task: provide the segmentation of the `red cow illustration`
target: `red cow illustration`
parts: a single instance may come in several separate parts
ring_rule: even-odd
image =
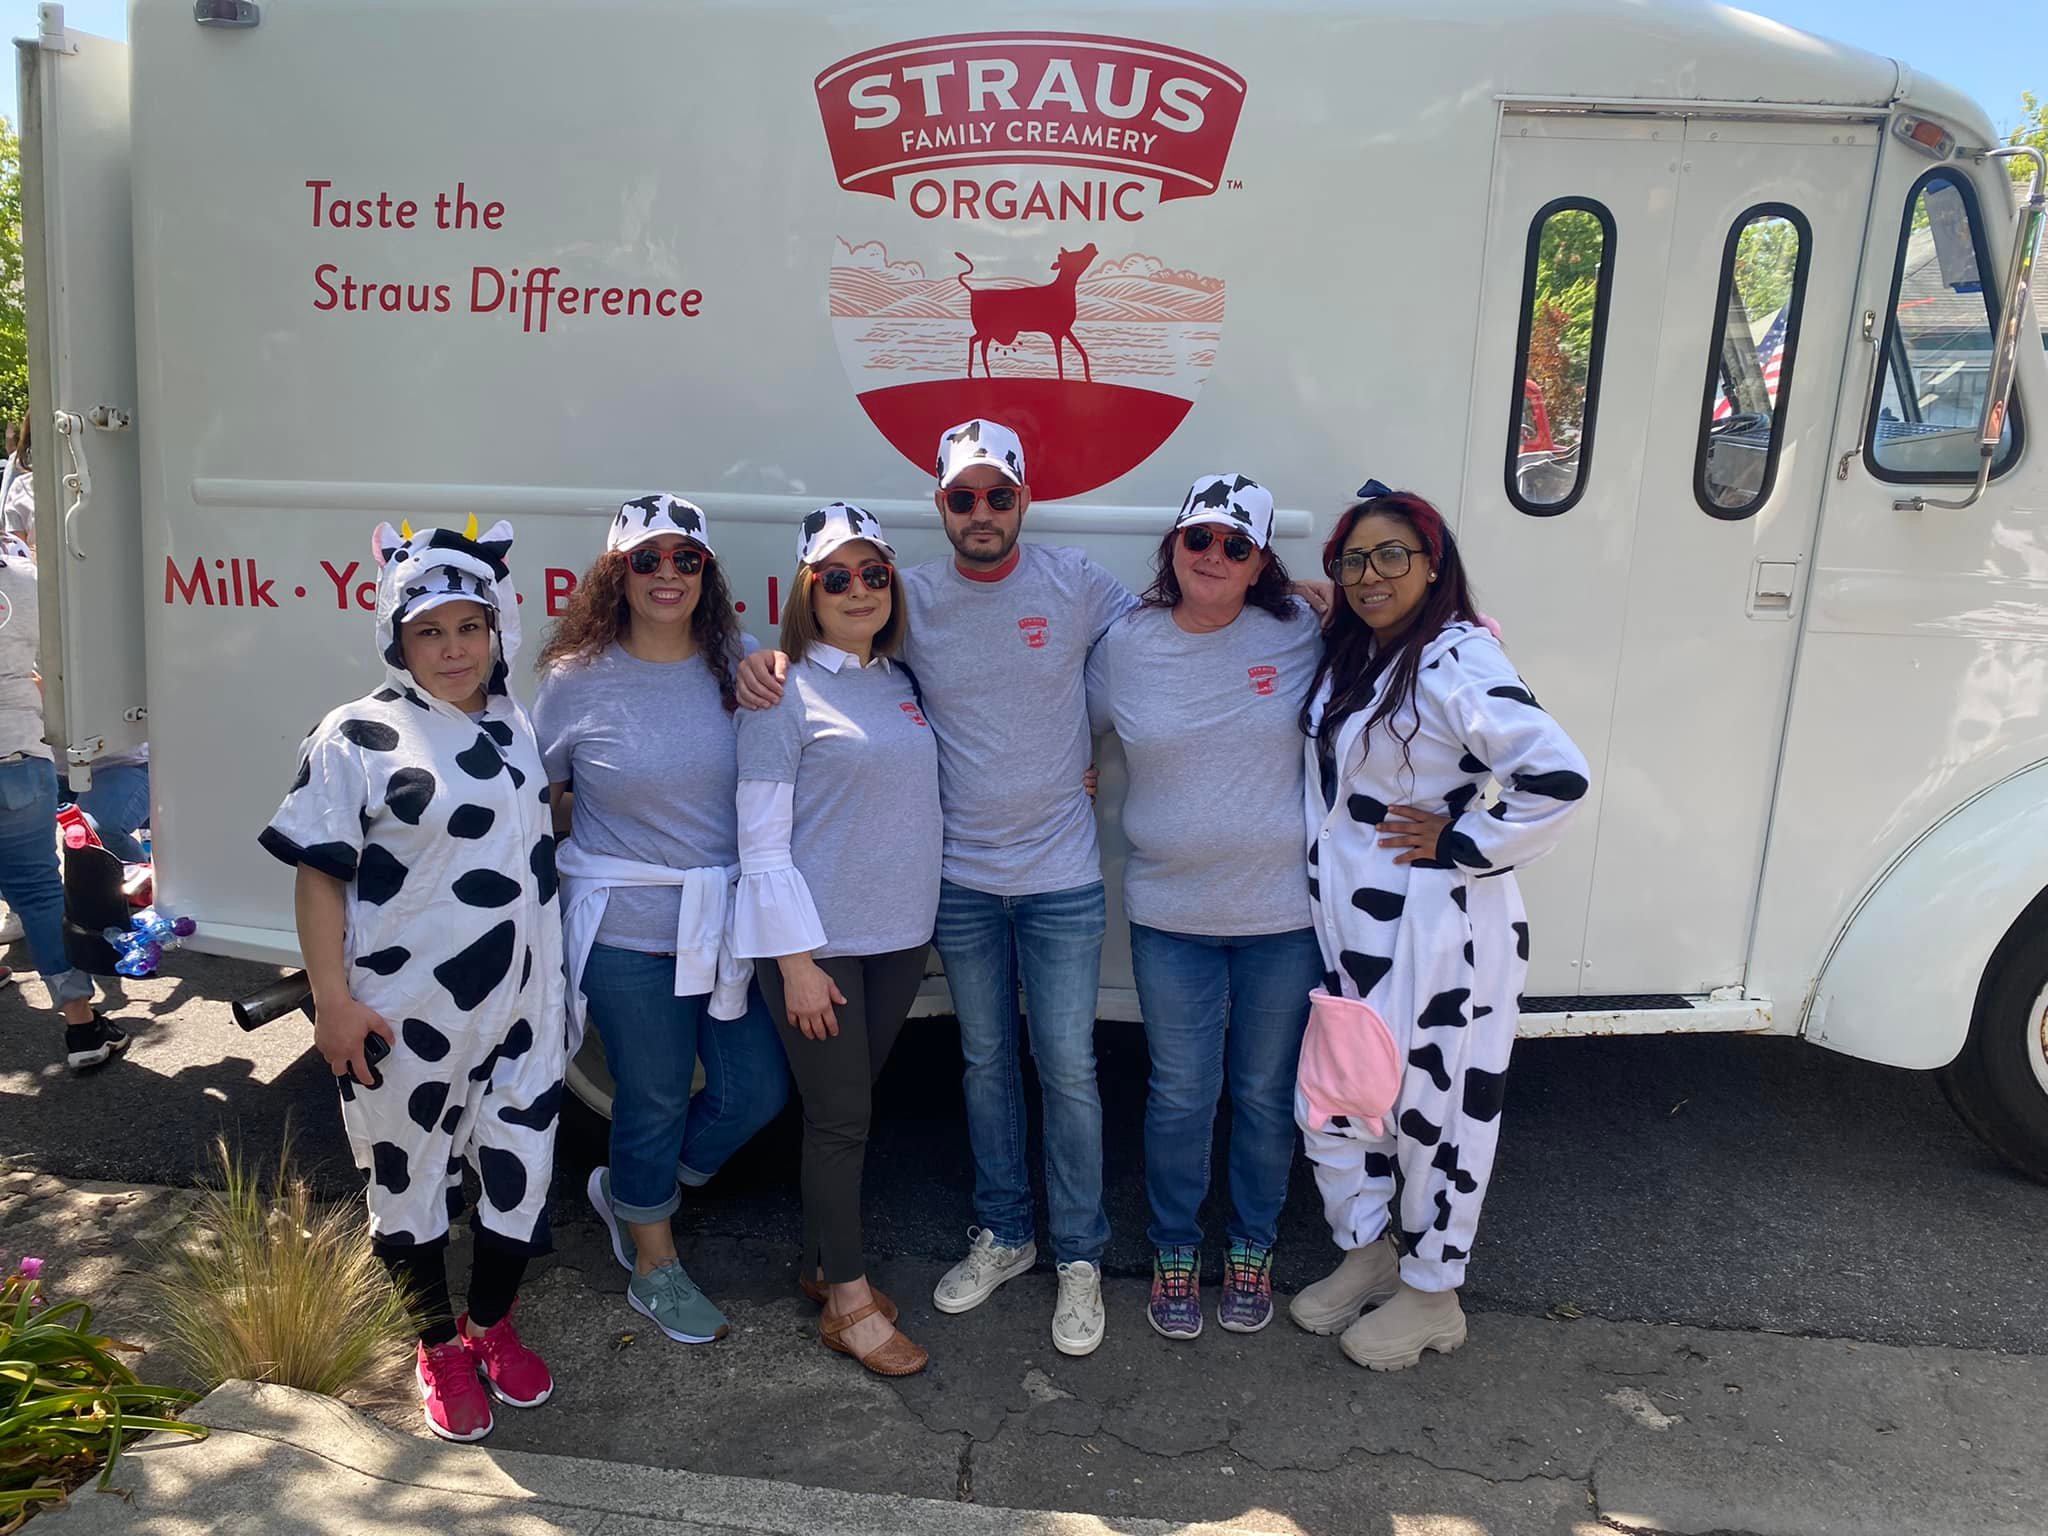
[[[1061,250],[1051,269],[1057,274],[1050,283],[1016,288],[973,287],[965,281],[975,264],[961,252],[954,253],[967,267],[956,279],[969,294],[972,331],[969,347],[969,378],[973,373],[975,347],[979,346],[984,377],[991,377],[987,350],[991,341],[1007,348],[1024,332],[1044,332],[1054,345],[1059,379],[1064,379],[1063,345],[1071,340],[1084,365],[1084,380],[1093,383],[1088,356],[1072,329],[1076,316],[1076,285],[1100,253],[1092,242],[1078,251]]]

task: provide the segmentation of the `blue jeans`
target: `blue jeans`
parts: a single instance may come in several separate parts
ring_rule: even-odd
[[[748,1011],[741,1019],[724,1021],[708,1017],[709,996],[678,997],[674,994],[675,958],[594,944],[585,966],[581,986],[616,1085],[610,1137],[610,1183],[615,1214],[624,1221],[646,1223],[666,1219],[679,1206],[678,1178],[694,1187],[707,1181],[751,1137],[780,1113],[789,1092],[786,1058],[757,986],[749,986]],[[692,1099],[693,1068],[701,1057],[705,1071],[705,1089]]]
[[[31,757],[0,765],[0,895],[21,919],[33,959],[58,1005],[93,996],[93,982],[87,973],[73,968],[67,954],[63,933],[64,897],[56,848],[57,776],[52,760],[42,757]]]
[[[1232,1106],[1228,1161],[1231,1202],[1230,1241],[1273,1246],[1295,1148],[1294,1093],[1310,992],[1323,978],[1321,955],[1312,928],[1254,937],[1211,937],[1158,930],[1134,922],[1130,926],[1134,974],[1152,1063],[1144,1127],[1146,1186],[1153,1219],[1148,1235],[1155,1248],[1200,1245],[1199,1208],[1209,1188],[1215,1115],[1227,1068]]]
[[[942,882],[934,942],[941,956],[959,1023],[964,1061],[964,1093],[974,1170],[975,1219],[1003,1246],[1020,1246],[1034,1236],[1017,1006],[1020,973],[1027,1001],[1030,1046],[1041,1085],[1045,1171],[1052,1242],[1057,1262],[1099,1262],[1110,1232],[1103,1204],[1102,1117],[1094,1051],[1094,1028],[1105,914],[1103,884],[1018,897],[1003,897]]]
[[[104,847],[125,863],[137,863],[143,860],[143,851],[133,832],[151,820],[149,765],[137,763],[94,767],[90,789],[75,797],[75,803],[91,817]]]

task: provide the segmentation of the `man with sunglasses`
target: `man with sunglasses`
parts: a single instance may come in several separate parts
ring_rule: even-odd
[[[954,557],[903,570],[899,577],[914,619],[903,651],[937,736],[944,829],[943,879],[934,940],[949,980],[962,1038],[965,1098],[975,1170],[973,1245],[935,1288],[934,1304],[946,1314],[969,1311],[1036,1262],[1017,1002],[1019,979],[1029,1000],[1028,1037],[1041,1085],[1050,1233],[1060,1282],[1052,1329],[1056,1348],[1072,1356],[1093,1353],[1104,1336],[1099,1267],[1109,1228],[1102,1197],[1102,1122],[1093,1033],[1106,909],[1092,805],[1082,782],[1092,754],[1084,678],[1089,649],[1137,600],[1117,578],[1078,549],[1019,543],[1030,500],[1022,444],[1010,428],[978,418],[946,431],[939,444],[935,498]],[[758,708],[777,699],[782,657],[764,651],[741,665],[740,702]]]

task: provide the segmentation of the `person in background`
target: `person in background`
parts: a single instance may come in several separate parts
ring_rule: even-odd
[[[91,760],[89,788],[79,794],[67,796],[90,816],[103,845],[126,865],[145,862],[146,854],[135,833],[149,824],[151,815],[149,751],[146,741],[134,752],[108,755]]]
[[[129,1036],[93,1009],[94,985],[90,975],[70,964],[64,938],[64,896],[56,848],[57,770],[45,740],[37,662],[39,626],[36,567],[20,539],[0,533],[0,894],[20,921],[36,965],[65,1024],[65,1061],[74,1072],[99,1068],[129,1047]]]
[[[707,1343],[727,1335],[729,1322],[688,1276],[678,1256],[672,1218],[681,1201],[678,1183],[696,1190],[785,1105],[789,1082],[782,1046],[747,963],[733,956],[730,922],[739,867],[734,672],[745,644],[702,509],[679,497],[658,492],[624,503],[610,522],[604,551],[582,578],[542,652],[534,721],[561,828],[572,834],[560,847],[572,1056],[588,1015],[598,1029],[614,1085],[608,1166],[592,1169],[586,1190],[627,1272],[627,1302],[678,1343]],[[701,1058],[705,1089],[692,1098],[693,1075]]]
[[[1306,738],[1303,780],[1312,912],[1326,970],[1303,1044],[1295,1107],[1341,1263],[1290,1303],[1293,1321],[1313,1333],[1343,1333],[1343,1353],[1376,1371],[1413,1367],[1426,1349],[1449,1353],[1467,1338],[1457,1288],[1462,1284],[1491,1173],[1531,936],[1513,871],[1554,848],[1589,788],[1586,760],[1517,674],[1492,627],[1476,611],[1455,539],[1429,501],[1370,481],[1339,520],[1324,550],[1325,569],[1342,591],[1299,723]],[[1398,1190],[1398,1246],[1388,1227]],[[1494,805],[1480,800],[1490,779],[1499,785]]]
[[[1303,758],[1296,715],[1320,656],[1319,622],[1271,548],[1274,500],[1262,486],[1242,475],[1222,474],[1197,479],[1155,554],[1155,580],[1140,607],[1115,624],[1094,648],[1086,671],[1092,724],[1121,738],[1130,776],[1121,824],[1130,844],[1123,885],[1136,985],[1151,1061],[1143,1143],[1155,1262],[1148,1321],[1165,1338],[1192,1339],[1202,1331],[1199,1209],[1208,1192],[1215,1117],[1227,1070],[1231,1093],[1228,1238],[1217,1321],[1229,1332],[1258,1332],[1271,1320],[1273,1249],[1295,1146],[1293,1100],[1299,1047],[1321,967],[1299,837]]]
[[[489,1397],[522,1409],[546,1402],[555,1385],[549,1368],[520,1338],[510,1318],[530,1257],[551,1250],[547,1202],[565,1070],[561,931],[548,787],[530,720],[506,689],[521,630],[507,563],[513,532],[501,521],[480,538],[471,530],[377,528],[376,644],[384,681],[373,693],[332,710],[300,746],[296,778],[259,843],[296,870],[295,905],[300,944],[315,1003],[314,1045],[338,1080],[342,1118],[357,1165],[366,1173],[372,1247],[417,1309],[415,1376],[429,1431],[444,1440],[478,1441],[495,1427]],[[444,1259],[450,1220],[461,1211],[465,1165],[481,1183],[466,1312],[455,1316]]]
[[[30,418],[24,416],[19,423],[17,444],[7,461],[4,478],[0,478],[0,531],[17,536],[33,553],[36,544],[35,521],[35,496]]]
[[[882,1376],[904,1376],[924,1370],[929,1356],[895,1328],[896,1308],[869,1283],[862,1236],[861,1180],[876,1083],[920,988],[939,898],[942,845],[938,749],[910,674],[895,661],[911,620],[896,586],[895,554],[872,513],[837,502],[806,516],[798,535],[798,567],[782,617],[781,646],[789,667],[780,704],[741,715],[738,733],[740,884],[735,920],[737,953],[763,961],[759,975],[803,1103],[803,1275],[820,1265],[828,1293],[819,1325],[823,1343]]]

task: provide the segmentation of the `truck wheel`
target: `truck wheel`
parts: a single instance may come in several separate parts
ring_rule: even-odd
[[[1946,1095],[1964,1123],[1999,1156],[2032,1179],[2048,1184],[2048,894],[2032,903],[1998,947],[1984,972],[1969,1036],[1957,1058],[1937,1074]]]

